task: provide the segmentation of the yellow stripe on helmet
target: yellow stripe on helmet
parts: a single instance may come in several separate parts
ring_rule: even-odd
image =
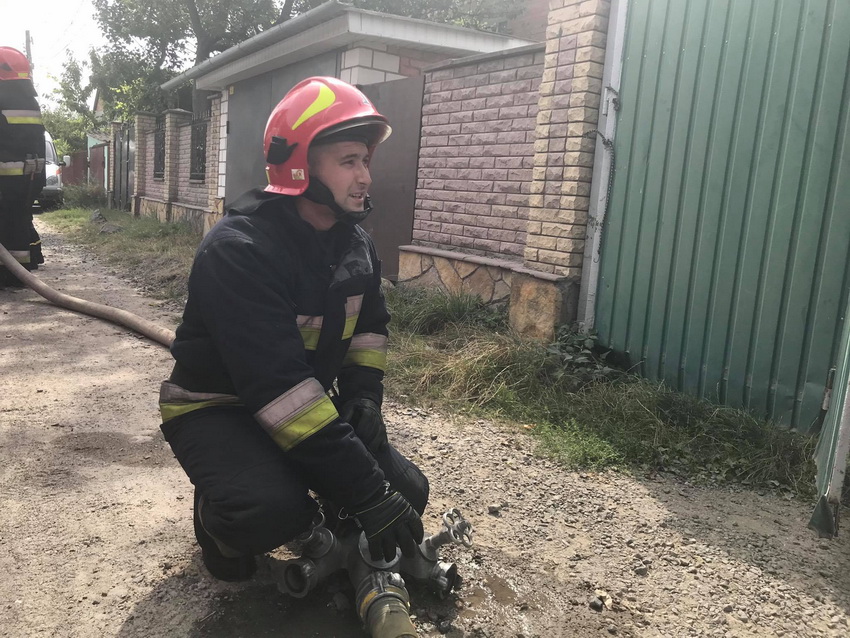
[[[336,100],[336,96],[332,90],[324,84],[320,84],[319,89],[319,93],[316,98],[299,117],[292,127],[292,131],[296,129],[304,122],[318,113],[330,107]]]

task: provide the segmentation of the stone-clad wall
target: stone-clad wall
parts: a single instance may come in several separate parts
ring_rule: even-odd
[[[422,126],[413,239],[419,245],[510,260],[521,261],[524,252],[526,223],[533,163],[538,91],[542,73],[543,45],[534,45],[511,51],[472,57],[430,68],[425,75]]]

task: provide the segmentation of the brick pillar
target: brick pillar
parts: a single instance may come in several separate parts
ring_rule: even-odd
[[[108,158],[107,185],[107,191],[108,201],[112,202],[112,194],[115,189],[115,164],[117,153],[117,149],[116,138],[122,127],[122,123],[117,121],[110,122],[110,130],[111,134]]]
[[[179,143],[180,133],[179,127],[191,123],[192,119],[192,113],[181,109],[170,109],[165,112],[165,150],[164,177],[166,185],[166,198],[169,203],[177,200],[179,177],[179,169],[181,160]],[[189,157],[181,159],[183,161],[190,161]]]
[[[532,269],[564,276],[576,282],[581,274],[595,143],[592,131],[597,127],[610,0],[550,0],[543,76],[539,93],[534,162],[524,258],[526,266]]]
[[[144,195],[149,177],[153,175],[153,165],[147,162],[148,157],[147,148],[149,138],[156,126],[156,115],[148,113],[137,113],[135,117],[135,144],[134,169],[134,186],[132,210],[134,216],[140,215],[140,199]]]

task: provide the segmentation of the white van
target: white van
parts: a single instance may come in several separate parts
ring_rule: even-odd
[[[53,141],[49,133],[45,130],[45,159],[46,183],[43,189],[37,198],[38,204],[42,210],[46,210],[61,207],[64,202],[64,190],[62,178],[62,168],[67,164],[58,157]]]

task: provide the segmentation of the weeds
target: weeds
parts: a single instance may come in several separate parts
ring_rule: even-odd
[[[101,207],[106,205],[107,198],[105,190],[102,185],[91,183],[85,183],[77,185],[66,185],[64,188],[64,206],[72,209],[75,208]]]
[[[806,496],[813,494],[813,439],[790,432],[742,411],[715,405],[673,391],[611,366],[593,337],[562,329],[551,345],[520,339],[509,330],[505,313],[469,296],[397,286],[386,292],[392,316],[390,370],[387,376],[388,391],[417,402],[433,403],[448,409],[469,411],[521,423],[539,437],[545,452],[568,467],[592,469],[616,467],[649,473],[662,471],[705,482],[735,481],[761,487],[782,487]],[[109,234],[101,232],[102,223],[90,223],[91,211],[77,208],[44,213],[41,218],[139,282],[160,298],[182,299],[199,235],[183,224],[163,224],[154,219],[134,218],[121,211],[103,210],[105,218],[123,230]]]
[[[105,220],[121,229],[117,232],[102,232],[104,220],[91,222],[92,211],[84,208],[72,208],[43,213],[40,217],[74,241],[88,248],[99,258],[122,271],[122,273],[140,284],[153,296],[160,299],[182,301],[186,297],[188,277],[195,251],[202,237],[186,224],[162,223],[155,219],[146,217],[133,217],[124,211],[101,209],[100,213]]]
[[[753,485],[783,487],[808,496],[812,489],[814,439],[788,431],[742,411],[715,405],[674,391],[608,365],[606,352],[600,352],[594,337],[563,329],[551,345],[518,338],[507,329],[504,317],[496,318],[490,308],[444,294],[398,287],[388,298],[393,313],[391,367],[387,377],[390,390],[413,398],[518,421],[538,435],[547,453],[571,468],[622,467],[647,472],[665,471],[702,482],[740,482]]]

